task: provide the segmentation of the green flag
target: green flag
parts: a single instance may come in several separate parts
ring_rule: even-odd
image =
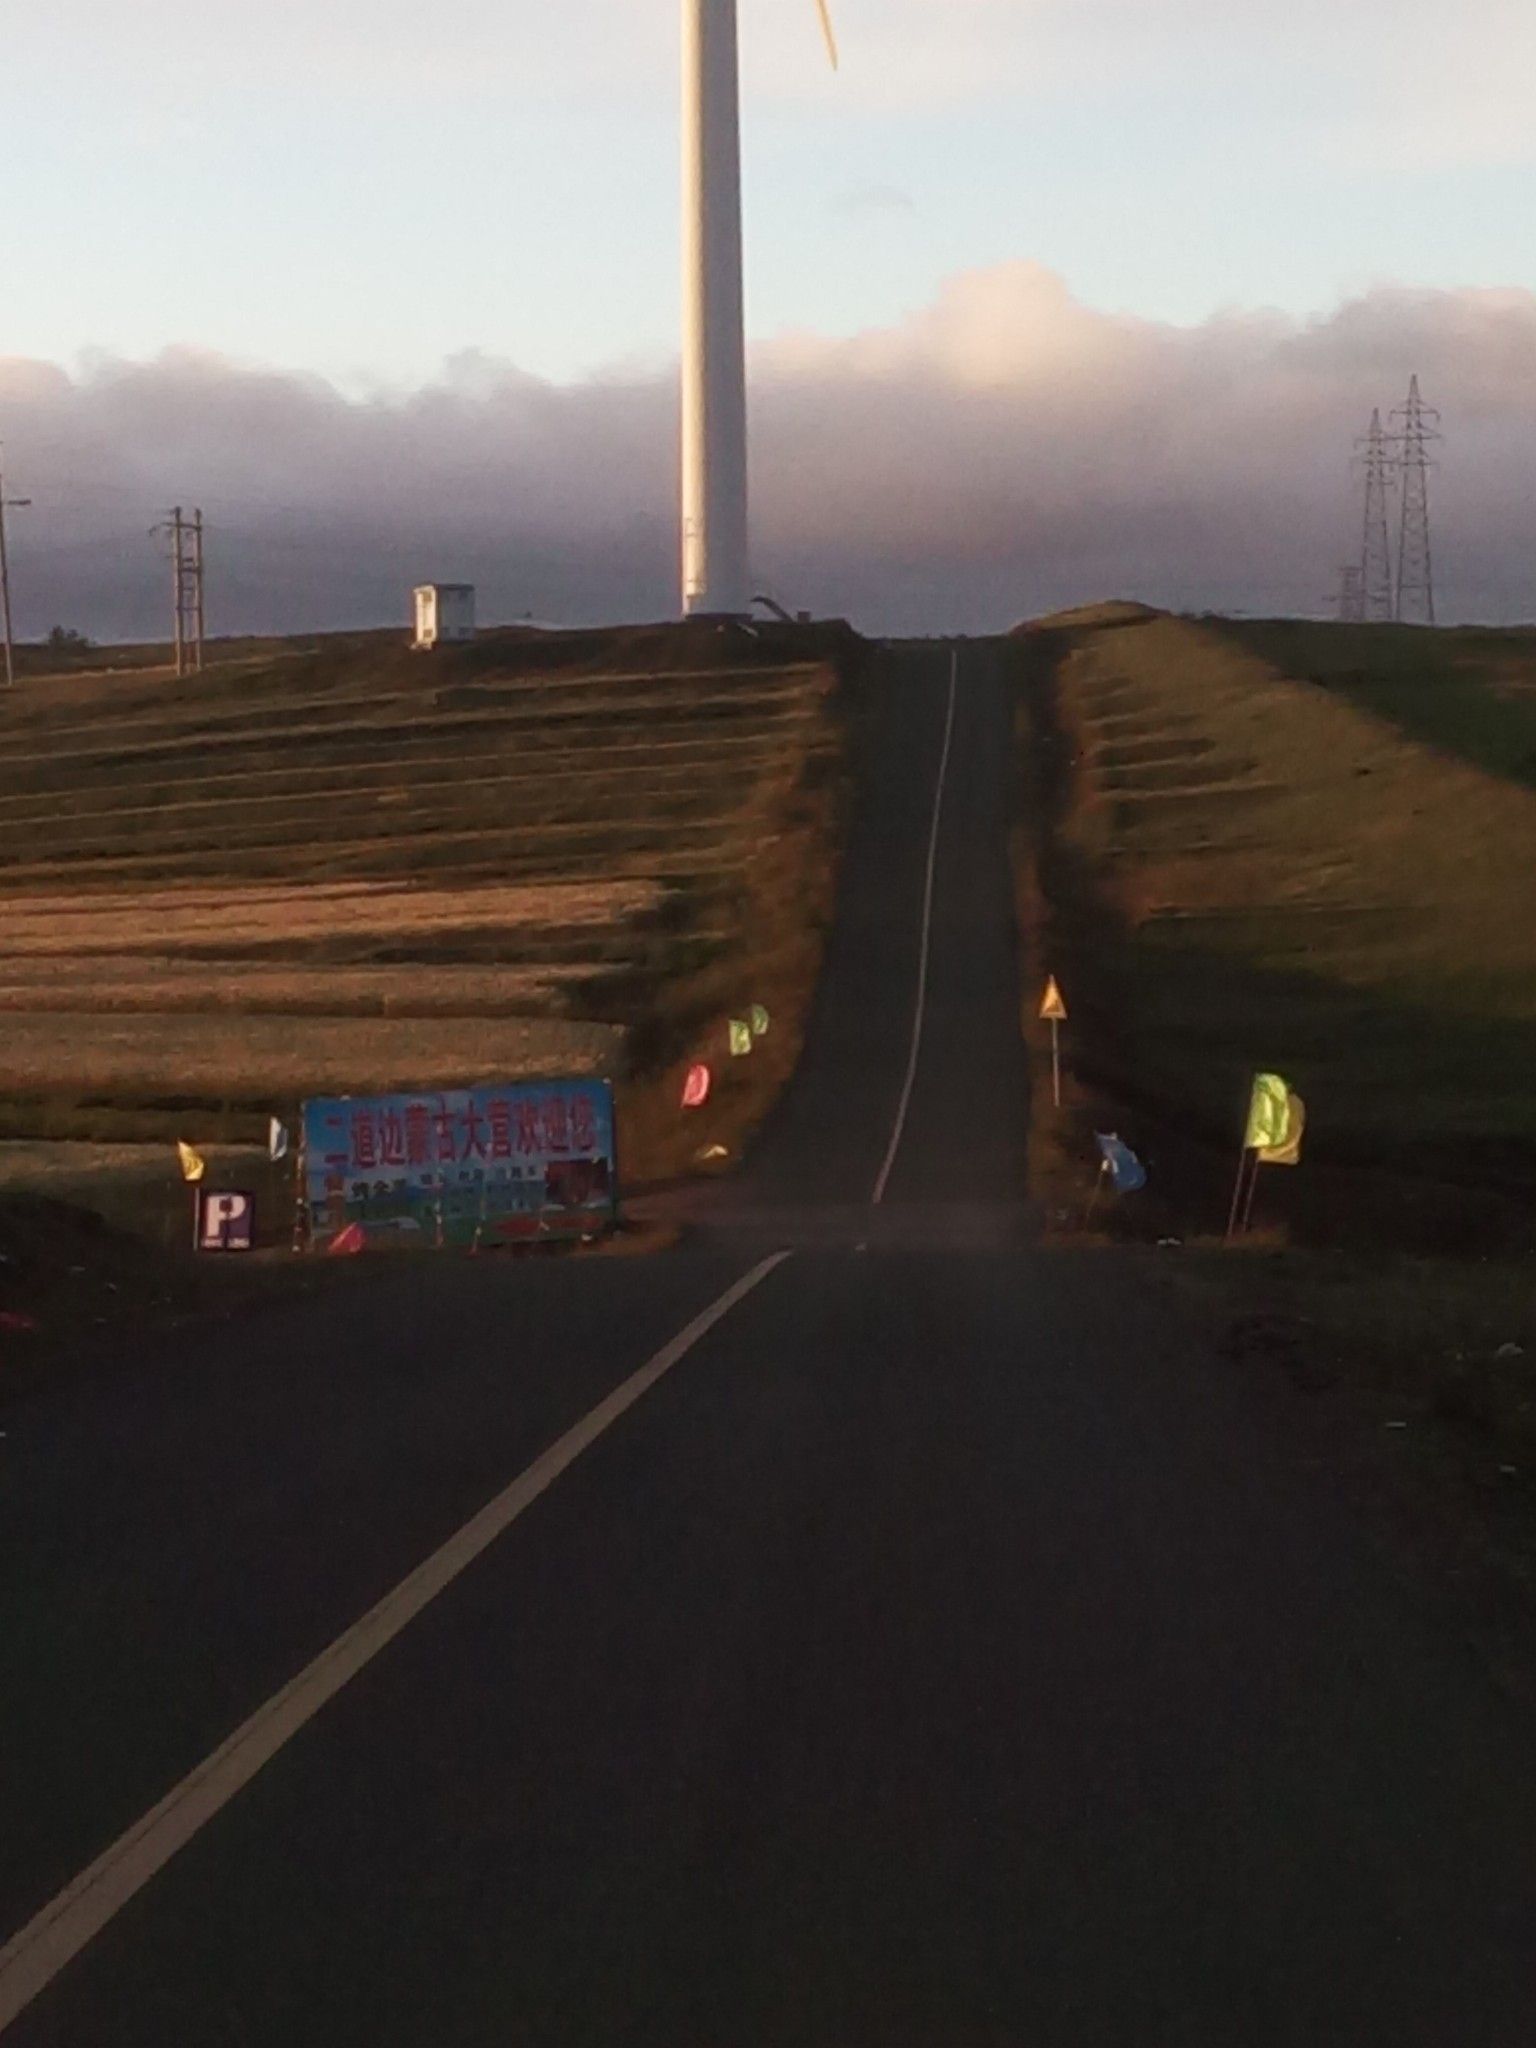
[[[770,1016],[768,1010],[760,1004],[754,1004],[751,1008],[749,1014],[750,1027],[754,1038],[761,1038],[768,1033],[770,1026]]]
[[[1306,1120],[1305,1104],[1300,1096],[1293,1091],[1289,1097],[1289,1114],[1285,1139],[1280,1145],[1259,1150],[1259,1163],[1267,1165],[1299,1167]]]
[[[1285,1147],[1290,1140],[1291,1098],[1288,1085],[1282,1077],[1271,1073],[1258,1073],[1254,1078],[1245,1139],[1245,1148],[1251,1150],[1274,1151]]]
[[[729,1027],[730,1049],[732,1055],[738,1057],[750,1054],[753,1048],[753,1034],[749,1023],[732,1018]]]

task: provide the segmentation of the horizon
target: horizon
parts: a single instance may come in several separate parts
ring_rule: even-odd
[[[1212,0],[1178,0],[1151,22],[1125,0],[963,0],[940,17],[914,0],[842,0],[843,66],[829,74],[807,4],[743,9],[756,573],[795,607],[844,610],[874,630],[990,624],[1125,585],[1175,609],[1323,612],[1360,516],[1350,459],[1373,406],[1398,405],[1414,372],[1446,417],[1434,512],[1446,616],[1506,622],[1528,613],[1536,536],[1536,270],[1520,226],[1536,201],[1536,148],[1520,100],[1536,26],[1511,0],[1474,0],[1454,18],[1370,0],[1340,25],[1320,0],[1255,0],[1238,22]],[[188,24],[168,0],[64,0],[14,31],[0,102],[11,135],[7,321],[0,331],[0,429],[8,488],[35,501],[10,521],[19,632],[33,638],[58,621],[103,639],[154,633],[162,609],[143,530],[177,499],[209,511],[211,621],[233,632],[312,630],[398,613],[416,580],[475,580],[492,609],[585,621],[667,615],[675,602],[676,22],[633,0],[592,0],[551,20],[521,1],[447,0],[426,44],[395,0],[312,9],[232,0],[215,22]],[[68,58],[87,32],[100,62],[76,79]]]

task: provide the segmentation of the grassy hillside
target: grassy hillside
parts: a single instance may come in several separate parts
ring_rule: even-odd
[[[1285,1072],[1310,1101],[1312,1165],[1376,1169],[1525,1196],[1536,1190],[1536,922],[1529,910],[1536,851],[1536,635],[1284,624],[1242,626],[1110,615],[1100,623],[1045,621],[1018,636],[1041,832],[1042,941],[1075,1000],[1071,1039],[1086,1080],[1158,1131],[1235,1148],[1249,1073],[1260,1066]],[[1269,1176],[1275,1203],[1316,1203],[1327,1175]],[[1335,1184],[1333,1222],[1366,1196],[1356,1182]]]
[[[1322,626],[1296,621],[1231,621],[1218,624],[1222,636],[1295,679],[1314,683],[1396,726],[1407,737],[1505,777],[1536,787],[1536,628],[1435,630],[1397,625]]]
[[[853,636],[764,628],[752,634],[662,628],[609,633],[489,633],[467,648],[413,655],[397,634],[239,652],[184,683],[155,671],[24,675],[0,717],[0,1128],[9,1137],[249,1137],[307,1091],[419,1086],[547,1071],[609,1071],[633,1090],[637,1142],[660,1171],[674,1162],[645,1086],[659,1087],[731,1007],[762,1000],[782,1019],[778,1045],[733,1080],[740,1110],[783,1075],[827,906],[842,736],[838,673],[857,659]]]

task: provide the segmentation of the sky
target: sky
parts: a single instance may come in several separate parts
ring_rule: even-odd
[[[1454,616],[1536,616],[1536,239],[1535,8],[1517,0],[953,0],[839,0],[843,70],[828,72],[810,0],[742,0],[755,542],[762,582],[880,629],[993,627],[1051,603],[1122,592],[1197,608],[1319,610],[1353,544],[1349,446],[1373,407],[1399,404],[1413,370],[1445,417],[1436,499],[1445,607]],[[8,25],[0,89],[0,418],[10,490],[35,500],[12,518],[22,632],[63,620],[98,635],[158,631],[161,571],[146,529],[174,498],[208,511],[214,624],[290,631],[400,617],[411,581],[472,575],[491,615],[665,615],[674,605],[678,22],[674,0],[442,0],[431,10],[383,0],[55,0]]]

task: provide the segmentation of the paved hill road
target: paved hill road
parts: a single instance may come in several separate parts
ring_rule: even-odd
[[[871,748],[839,927],[803,1073],[741,1186],[719,1189],[684,1250],[649,1262],[433,1268],[242,1327],[205,1360],[143,1358],[16,1412],[1,1463],[0,1925],[27,1931],[0,1956],[4,2048],[244,2048],[433,2048],[1086,2044],[1522,2044],[1536,2019],[1536,1785],[1529,1730],[1437,1616],[1275,1441],[1256,1390],[1201,1356],[1127,1263],[1032,1252],[1021,1190],[1024,1101],[1005,844],[1010,712],[995,650],[962,647],[898,653]],[[157,1816],[152,1809],[244,1723],[248,1734]],[[345,1633],[404,1580],[407,1593],[362,1635]],[[930,892],[926,997],[914,1055],[914,1013]]]

